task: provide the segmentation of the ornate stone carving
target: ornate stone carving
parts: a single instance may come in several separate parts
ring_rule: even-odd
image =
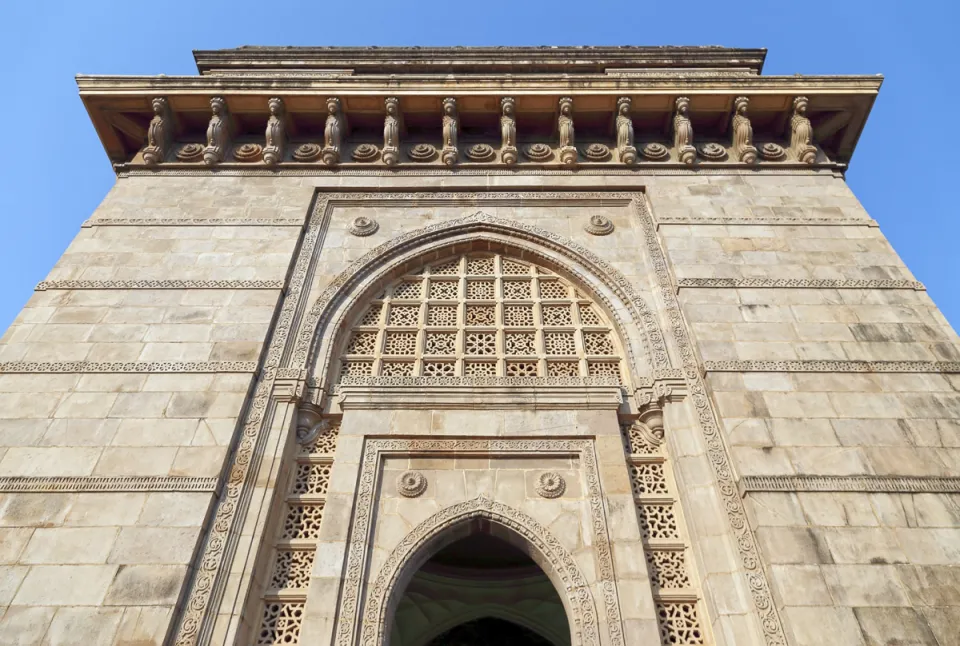
[[[96,492],[212,492],[216,489],[217,477],[113,476],[79,476],[77,477],[0,477],[0,493],[41,493],[52,492],[73,493]]]
[[[951,374],[960,372],[960,362],[938,361],[871,361],[849,360],[733,360],[729,361],[703,361],[706,372],[815,372],[860,373],[880,372],[887,373],[934,373]]]
[[[165,280],[134,280],[116,281],[76,280],[42,281],[35,287],[35,291],[58,290],[84,290],[121,289],[125,290],[142,289],[154,290],[161,289],[279,289],[283,287],[283,280],[184,280],[169,279]]]
[[[820,491],[883,493],[960,493],[960,477],[846,476],[806,476],[743,476],[740,481],[740,488],[744,493],[755,492],[787,492]]]
[[[420,496],[427,488],[427,481],[423,474],[417,471],[407,471],[398,476],[397,483],[396,482],[398,494],[408,498],[415,498]]]
[[[812,145],[813,135],[812,125],[806,114],[809,100],[804,96],[797,96],[793,102],[793,113],[790,120],[790,127],[791,131],[790,142],[791,153],[796,160],[802,163],[811,164],[816,161],[816,147]]]
[[[262,155],[264,163],[269,166],[274,166],[283,160],[286,143],[285,107],[282,98],[274,97],[268,100],[268,109],[270,114],[265,131],[265,144]]]
[[[489,162],[494,160],[496,156],[496,152],[490,145],[483,143],[479,143],[471,146],[465,151],[466,156],[472,161],[479,162]]]
[[[248,163],[257,161],[261,158],[262,150],[262,146],[258,144],[248,142],[236,147],[233,154],[236,160],[243,163]]]
[[[354,235],[359,237],[363,237],[371,235],[377,231],[379,227],[378,221],[364,216],[359,216],[353,220],[349,229],[349,232]]]
[[[557,498],[564,494],[566,487],[565,479],[559,474],[555,472],[544,472],[537,478],[536,491],[542,497],[550,499]]]
[[[456,99],[447,97],[442,102],[443,116],[442,132],[443,142],[441,159],[445,165],[450,166],[456,164],[458,157],[458,146],[459,122],[456,104]]]
[[[711,142],[700,145],[699,150],[700,156],[709,161],[723,161],[727,156],[727,152],[725,148],[719,144],[712,142]]]
[[[305,407],[300,409],[298,413],[296,431],[296,439],[299,444],[304,445],[308,445],[315,441],[319,435],[326,432],[332,428],[332,423],[330,419],[324,418],[316,411],[310,408]]]
[[[399,139],[400,123],[399,100],[394,97],[388,97],[385,101],[385,107],[386,113],[384,123],[384,144],[381,157],[386,165],[391,166],[395,165],[399,160]]]
[[[511,97],[505,97],[501,99],[502,114],[500,119],[502,144],[501,145],[501,160],[504,164],[511,165],[515,164],[518,160],[517,156],[516,135],[515,106],[515,100]]]
[[[203,152],[204,164],[213,165],[223,162],[232,137],[232,120],[225,100],[221,97],[215,97],[210,100],[212,115],[207,130],[207,145]]]
[[[783,161],[786,157],[786,150],[781,146],[773,142],[766,142],[761,146],[760,153],[763,159],[767,161]]]
[[[300,145],[294,150],[293,155],[294,160],[298,162],[313,162],[320,158],[323,149],[316,143],[305,143]]]
[[[608,147],[601,143],[593,143],[583,148],[583,154],[591,161],[605,161],[611,157],[611,153]]]
[[[167,99],[162,97],[157,97],[152,100],[154,115],[148,127],[147,136],[147,145],[143,151],[143,160],[146,165],[155,165],[163,162],[169,150],[175,125],[175,118],[169,107]]]
[[[258,367],[255,361],[223,361],[195,362],[187,361],[165,362],[89,362],[85,361],[65,362],[30,362],[14,361],[12,362],[0,362],[0,374],[34,374],[57,373],[88,374],[123,373],[215,373],[219,372],[242,373],[254,373]]]
[[[367,143],[364,143],[357,146],[352,153],[353,160],[359,162],[369,162],[373,161],[377,158],[379,151],[375,145]]]
[[[739,162],[747,164],[754,164],[757,160],[757,150],[753,143],[753,129],[747,114],[749,103],[749,97],[742,96],[736,98],[734,102],[734,111],[731,122],[731,128],[733,135],[733,152]]]
[[[645,145],[642,150],[643,157],[652,161],[661,161],[666,160],[669,156],[669,149],[665,146],[656,142],[652,142]]]
[[[576,164],[577,160],[577,150],[575,146],[575,135],[573,117],[573,100],[568,97],[560,98],[559,105],[558,125],[559,141],[559,154],[562,163],[568,166],[572,166]]]
[[[637,151],[634,144],[634,129],[632,119],[630,112],[632,101],[631,97],[620,97],[617,102],[616,133],[617,131],[617,148],[619,161],[624,164],[631,165],[635,163],[637,159]]]
[[[798,278],[794,279],[784,278],[777,279],[771,278],[682,278],[677,280],[677,286],[683,288],[779,288],[802,289],[904,289],[920,291],[925,291],[924,285],[918,281],[898,279],[806,279]]]
[[[675,105],[676,109],[673,121],[674,131],[674,147],[678,160],[686,164],[693,164],[696,158],[696,150],[693,144],[693,131],[692,124],[688,116],[690,100],[686,97],[680,97],[676,99]]]
[[[413,161],[420,162],[429,162],[436,158],[438,153],[435,147],[428,143],[419,143],[409,149],[407,154]]]
[[[339,98],[332,97],[327,99],[326,105],[328,112],[324,129],[324,145],[322,156],[325,165],[334,166],[340,162],[341,149],[345,128],[345,121],[342,112]]]
[[[526,147],[524,151],[525,155],[532,161],[541,162],[547,161],[552,158],[553,152],[549,145],[541,143],[536,143]]]
[[[189,143],[180,147],[176,155],[178,161],[187,162],[196,162],[201,160],[203,156],[204,148],[201,144],[195,143]]]
[[[97,226],[214,226],[277,226],[281,227],[294,226],[301,227],[304,223],[304,218],[161,218],[91,218],[85,221],[81,226],[85,228]]]
[[[690,216],[662,215],[657,218],[658,224],[697,224],[701,225],[728,224],[762,225],[767,226],[794,226],[798,225],[815,226],[857,226],[878,227],[876,221],[869,218],[825,217],[789,216],[779,217],[727,216]]]
[[[592,215],[589,219],[588,224],[584,226],[584,230],[592,235],[601,236],[607,235],[613,232],[615,227],[612,221],[607,217],[600,215]]]

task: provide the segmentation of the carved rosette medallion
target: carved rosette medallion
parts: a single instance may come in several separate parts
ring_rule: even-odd
[[[490,145],[481,143],[470,146],[465,152],[466,156],[472,161],[479,162],[490,162],[495,158],[496,154],[494,150]]]
[[[547,161],[552,158],[553,152],[549,145],[541,143],[537,143],[526,147],[524,151],[525,155],[532,161],[541,162]]]
[[[198,143],[188,143],[179,149],[176,154],[177,159],[182,162],[196,162],[201,161],[204,149],[204,146]]]
[[[661,161],[666,160],[669,156],[669,151],[667,147],[662,144],[655,142],[646,144],[643,148],[641,152],[644,158],[653,161]]]
[[[604,236],[613,232],[615,227],[612,221],[607,217],[600,215],[594,215],[589,218],[588,224],[584,225],[584,230],[592,235],[599,236]]]
[[[552,499],[562,496],[566,489],[566,485],[565,481],[561,475],[555,472],[544,472],[538,477],[536,485],[536,490],[539,495],[545,498]]]
[[[699,148],[699,154],[705,159],[709,161],[721,161],[726,158],[727,152],[725,148],[719,144],[712,142],[703,144]]]
[[[352,153],[353,160],[362,163],[374,161],[377,157],[379,152],[377,146],[367,143],[363,143],[356,147]]]
[[[306,143],[299,146],[294,150],[293,157],[296,162],[314,162],[321,156],[322,150],[318,144],[312,143]]]
[[[399,476],[397,480],[397,490],[400,495],[409,498],[416,498],[423,494],[427,487],[427,481],[421,472],[413,471],[406,471]]]
[[[771,142],[763,144],[760,149],[760,153],[762,158],[767,161],[783,161],[786,157],[786,152],[784,148],[778,144]]]
[[[245,143],[236,148],[233,153],[236,160],[240,162],[248,163],[257,161],[261,158],[262,150],[263,150],[261,145],[254,143]]]
[[[437,154],[437,149],[432,145],[428,143],[421,143],[414,146],[408,150],[407,154],[409,158],[416,162],[429,162],[436,158]]]
[[[349,229],[349,232],[354,235],[360,237],[365,237],[371,235],[377,231],[379,227],[378,221],[367,217],[361,216],[354,219]]]
[[[606,145],[599,143],[594,143],[584,147],[583,152],[584,156],[591,161],[607,161],[611,156],[610,150]]]

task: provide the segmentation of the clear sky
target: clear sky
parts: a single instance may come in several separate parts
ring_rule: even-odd
[[[768,48],[764,74],[883,74],[886,78],[846,177],[857,196],[955,327],[960,323],[960,252],[958,248],[956,104],[958,100],[956,32],[960,19],[957,0],[852,0],[827,3],[764,1],[611,2],[603,0],[530,0],[466,2],[350,0],[304,2],[83,0],[5,3],[0,24],[0,48],[5,64],[0,119],[5,134],[0,162],[0,209],[4,226],[0,240],[0,330],[5,329],[116,180],[77,94],[74,74],[196,74],[191,50],[254,45],[473,45],[714,45]]]

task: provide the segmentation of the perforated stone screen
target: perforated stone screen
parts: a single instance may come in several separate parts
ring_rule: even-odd
[[[360,312],[343,346],[339,376],[419,376],[432,377],[489,376],[512,377],[613,377],[622,381],[622,355],[618,339],[601,309],[565,279],[542,267],[497,255],[470,254],[425,265],[422,269],[396,280]]]

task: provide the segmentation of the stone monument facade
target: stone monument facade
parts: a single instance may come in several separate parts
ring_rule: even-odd
[[[518,642],[559,646],[960,645],[960,340],[848,188],[843,177],[880,85],[878,77],[762,76],[765,51],[716,48],[250,48],[195,52],[199,76],[78,77],[79,91],[118,179],[5,335],[0,346],[0,644],[413,646]]]

